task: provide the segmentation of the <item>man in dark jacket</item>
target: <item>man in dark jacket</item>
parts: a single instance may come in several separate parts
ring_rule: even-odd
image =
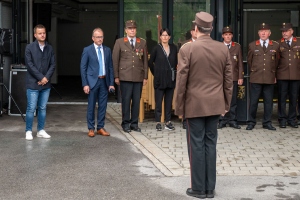
[[[25,51],[25,61],[27,68],[26,91],[27,99],[26,122],[26,140],[33,140],[32,132],[32,128],[34,113],[37,107],[38,112],[37,137],[41,137],[47,139],[52,137],[45,132],[44,127],[46,116],[46,107],[48,100],[50,92],[51,86],[50,80],[52,76],[55,69],[55,61],[54,52],[52,46],[45,41],[46,37],[46,28],[42,25],[36,25],[34,28],[34,36],[36,39],[35,41],[27,45]]]

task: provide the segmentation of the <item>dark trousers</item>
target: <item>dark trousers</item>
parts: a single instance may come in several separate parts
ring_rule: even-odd
[[[229,112],[227,112],[224,116],[220,116],[220,122],[224,124],[229,123],[236,123],[237,121],[236,115],[237,109],[237,95],[238,83],[237,81],[233,81],[233,87],[232,94],[232,98]]]
[[[274,88],[274,84],[262,84],[250,83],[250,100],[249,115],[249,119],[248,124],[251,125],[255,125],[256,123],[256,117],[258,105],[259,98],[261,94],[263,95],[264,105],[264,110],[263,125],[271,124],[271,120],[273,108],[273,98]]]
[[[136,82],[120,81],[120,88],[122,99],[122,122],[121,126],[124,128],[129,126],[134,128],[138,127],[138,123],[139,109],[141,95],[143,84],[142,82]]]
[[[87,118],[88,126],[89,131],[90,129],[94,130],[95,122],[95,106],[98,99],[98,103],[97,122],[97,130],[98,130],[104,127],[105,117],[107,105],[108,94],[108,90],[105,79],[98,79],[98,80],[95,86],[91,89],[88,98]]]
[[[155,89],[155,118],[156,122],[160,122],[161,121],[162,107],[162,102],[164,98],[165,117],[165,120],[166,122],[171,121],[172,103],[174,91],[174,88],[167,88],[165,89]]]
[[[278,119],[280,123],[286,123],[286,122],[290,123],[294,123],[296,120],[297,115],[296,111],[297,107],[297,100],[299,92],[299,85],[300,81],[296,80],[279,80],[277,81],[278,85]],[[286,113],[286,100],[288,96],[289,98],[289,107],[288,116]]]
[[[210,190],[214,190],[216,183],[216,149],[218,133],[217,132],[217,126],[219,118],[220,115],[212,116],[192,118],[186,118],[187,126],[187,138],[188,152],[190,164],[191,184],[191,189],[201,191]]]

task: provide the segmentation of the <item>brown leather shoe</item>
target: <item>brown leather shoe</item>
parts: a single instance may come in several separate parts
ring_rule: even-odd
[[[110,136],[110,133],[108,132],[103,128],[102,128],[98,130],[97,129],[97,134],[105,136]]]
[[[90,129],[88,133],[89,138],[90,137],[94,137],[95,136],[94,131],[95,130]]]

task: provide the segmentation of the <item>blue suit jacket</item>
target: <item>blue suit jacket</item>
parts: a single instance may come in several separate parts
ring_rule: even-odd
[[[96,51],[93,43],[92,45],[85,47],[82,54],[80,68],[81,72],[82,84],[83,87],[88,85],[91,89],[94,87],[98,79],[99,71],[99,63]],[[114,79],[111,50],[109,47],[102,45],[104,54],[104,58],[106,77],[105,76],[107,88],[110,86],[114,86]]]

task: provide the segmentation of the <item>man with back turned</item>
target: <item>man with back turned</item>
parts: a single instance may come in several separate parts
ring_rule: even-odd
[[[186,194],[190,196],[201,198],[213,198],[216,182],[216,160],[217,126],[220,115],[226,113],[229,109],[232,96],[232,71],[230,55],[228,49],[223,43],[214,40],[209,36],[212,30],[213,16],[205,12],[198,12],[195,17],[195,30],[197,34],[197,39],[195,42],[187,43],[180,48],[179,55],[179,59],[176,88],[177,90],[175,114],[186,116],[187,126],[187,137],[189,160],[190,161],[191,187],[187,189]]]

